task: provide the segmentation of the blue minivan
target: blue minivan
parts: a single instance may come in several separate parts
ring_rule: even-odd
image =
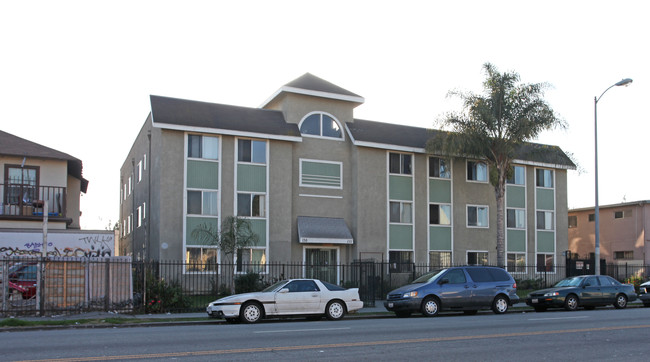
[[[466,314],[476,314],[479,309],[492,309],[494,313],[499,314],[505,313],[509,307],[518,302],[519,298],[516,293],[516,282],[508,272],[501,268],[486,266],[464,266],[460,267],[452,267],[427,273],[416,279],[412,283],[392,291],[388,294],[384,305],[387,310],[394,312],[399,317],[408,317],[414,312],[419,312],[428,317],[436,316],[441,310],[462,311]]]

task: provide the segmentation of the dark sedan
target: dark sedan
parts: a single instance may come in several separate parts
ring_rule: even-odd
[[[563,308],[569,311],[575,310],[579,307],[583,307],[586,309],[592,309],[598,306],[602,306],[612,304],[615,308],[620,309],[625,308],[628,302],[634,301],[637,297],[633,285],[627,284],[623,284],[608,276],[585,275],[567,278],[559,282],[552,288],[534,291],[529,294],[526,299],[526,304],[533,307],[535,311],[540,312],[544,311],[548,308]]]
[[[646,307],[650,307],[650,281],[649,281],[640,285],[639,296],[638,296],[640,300],[641,300],[645,308]]]

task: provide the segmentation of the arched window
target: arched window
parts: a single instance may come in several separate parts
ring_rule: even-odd
[[[322,137],[342,139],[343,135],[341,127],[337,121],[332,117],[323,113],[313,113],[309,115],[301,122],[300,129],[301,134]]]

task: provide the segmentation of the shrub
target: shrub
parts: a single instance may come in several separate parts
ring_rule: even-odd
[[[264,286],[258,273],[249,271],[245,274],[235,277],[235,291],[238,295],[239,293],[256,292],[262,290]]]
[[[640,286],[643,282],[643,279],[639,276],[631,276],[624,280],[625,284],[630,284],[634,285],[635,290],[638,294],[639,292]]]
[[[147,291],[145,305],[145,313],[164,313],[173,310],[181,310],[187,308],[189,304],[189,300],[183,297],[183,291],[179,284],[175,281],[167,282],[163,279],[154,278],[150,273],[147,277]]]

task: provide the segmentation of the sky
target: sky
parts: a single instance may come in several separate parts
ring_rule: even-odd
[[[81,229],[104,230],[119,219],[119,171],[150,110],[149,94],[257,108],[280,87],[308,72],[364,97],[366,102],[355,109],[354,118],[439,129],[438,121],[445,112],[461,110],[457,99],[446,97],[450,90],[482,92],[483,64],[490,62],[501,71],[516,71],[524,83],[549,83],[545,98],[569,127],[545,132],[532,141],[560,146],[578,165],[578,170],[568,172],[568,208],[594,207],[594,99],[622,78],[633,78],[631,86],[610,88],[598,103],[599,202],[604,205],[650,199],[647,147],[650,124],[645,107],[650,91],[650,1],[500,1],[350,1],[243,1],[57,1],[0,1],[0,130],[81,158],[89,188],[81,199]]]

